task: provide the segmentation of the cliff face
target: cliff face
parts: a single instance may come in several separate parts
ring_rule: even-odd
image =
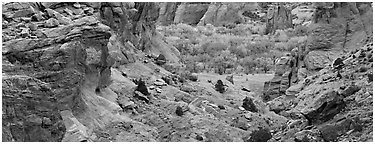
[[[322,68],[327,64],[334,60],[340,54],[361,46],[365,43],[367,38],[372,35],[372,14],[372,9],[370,5],[365,3],[326,3],[328,4],[317,3],[317,8],[314,14],[313,23],[309,27],[309,36],[308,41],[306,47],[304,51],[306,54],[304,61],[305,65],[308,70],[318,70]]]
[[[271,8],[268,8],[266,20],[266,29],[265,34],[271,33],[275,33],[276,30],[281,29],[281,30],[291,28],[293,27],[292,20],[291,10],[285,8],[283,4],[280,4],[280,5],[269,7]]]
[[[110,37],[109,28],[101,23],[94,17],[88,14],[80,18],[70,19],[71,23],[61,24],[57,27],[53,28],[46,27],[48,20],[44,21],[26,21],[22,19],[23,17],[14,16],[8,19],[8,27],[21,24],[21,28],[29,30],[26,37],[15,35],[16,38],[12,40],[5,40],[3,43],[3,70],[3,137],[6,132],[5,141],[61,141],[66,131],[70,131],[64,123],[65,118],[61,115],[65,111],[69,111],[75,115],[87,107],[80,96],[85,80],[86,74],[91,74],[96,75],[95,79],[94,88],[103,88],[107,86],[110,73],[108,69],[111,65],[107,44]],[[57,12],[47,8],[47,10],[56,14],[53,16],[45,16],[44,19],[59,19]],[[32,7],[26,3],[9,3],[2,6],[7,7],[17,5],[28,5],[27,10]],[[32,25],[36,25],[38,29],[30,30]]]
[[[182,3],[176,2],[164,2],[160,4],[160,10],[158,22],[160,22],[160,24],[165,26],[168,25],[173,24],[175,17],[178,6]]]
[[[174,63],[178,63],[178,57],[179,53],[177,49],[171,46],[167,45],[156,31],[156,26],[157,20],[159,16],[159,6],[155,3],[105,3],[100,7],[101,13],[101,17],[104,23],[109,25],[115,33],[116,36],[112,39],[115,41],[111,44],[118,46],[123,52],[130,62],[134,62],[134,50],[140,50],[145,53],[155,55],[163,54],[169,62]],[[116,41],[121,42],[121,44],[115,44]],[[122,61],[119,57],[118,61]]]
[[[176,14],[174,19],[174,23],[182,23],[192,25],[197,25],[200,21],[200,20],[208,10],[209,4],[188,4],[184,3],[180,5],[179,5],[176,11]]]
[[[346,53],[364,45],[372,35],[372,10],[371,6],[367,3],[315,3],[317,8],[314,13],[313,19],[313,23],[308,26],[309,31],[308,34],[308,40],[305,46],[296,49],[296,55],[292,58],[296,64],[291,68],[288,63],[283,64],[289,69],[293,69],[293,72],[289,71],[284,72],[285,68],[276,69],[275,77],[269,82],[265,83],[263,98],[266,100],[272,99],[279,96],[284,95],[286,89],[295,83],[299,73],[298,71],[305,73],[304,71],[315,72],[328,66],[341,54]],[[277,73],[281,70],[281,74]],[[285,78],[284,82],[281,80]]]
[[[258,4],[253,2],[249,3],[215,3],[207,4],[185,3],[180,4],[178,3],[161,3],[161,10],[159,20],[163,26],[164,25],[175,23],[181,23],[197,25],[203,25],[210,24],[216,26],[223,26],[229,24],[234,24],[243,23],[250,18],[244,16],[244,12],[254,12],[257,10],[261,9]]]

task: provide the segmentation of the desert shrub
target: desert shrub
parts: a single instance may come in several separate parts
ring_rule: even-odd
[[[225,91],[225,87],[222,81],[220,80],[218,80],[215,85],[215,90],[221,93],[224,93]]]
[[[287,45],[288,49],[286,50],[291,51],[293,48],[298,47],[302,45],[305,44],[306,40],[307,40],[307,36],[301,36],[299,37],[293,37],[288,40]]]
[[[295,27],[293,32],[293,36],[306,36],[308,33],[308,28],[305,26],[299,25]]]
[[[243,57],[247,56],[248,49],[247,51],[246,45],[242,44],[243,45],[240,45],[236,47],[234,46],[229,49],[231,53],[235,54],[237,57],[238,58],[245,58]]]
[[[226,37],[228,41],[228,42],[231,47],[237,47],[242,44],[246,41],[250,41],[252,39],[248,37],[234,36],[228,36]]]
[[[239,60],[240,65],[244,68],[245,71],[243,71],[247,74],[252,73],[255,69],[257,65],[253,58],[249,56],[248,56],[244,58]]]
[[[283,30],[276,30],[274,37],[275,37],[275,41],[278,42],[287,42],[289,38],[289,37],[285,31]]]
[[[266,41],[256,41],[258,42],[253,42],[247,43],[247,46],[246,46],[248,50],[249,50],[251,54],[258,54],[263,53],[268,51],[275,46],[274,45],[272,42]]]
[[[229,33],[228,30],[224,27],[218,27],[217,29],[216,27],[215,33],[220,34],[225,34]]]
[[[201,53],[203,54],[198,54],[196,59],[198,63],[199,62],[205,62],[203,63],[210,61],[211,60],[211,56],[206,53]]]
[[[253,34],[253,33],[252,29],[253,25],[247,24],[239,24],[229,32],[232,34],[241,36],[245,36]]]
[[[177,48],[182,55],[190,54],[193,53],[193,45],[190,40],[179,40],[181,39],[174,41],[172,44],[173,46]]]
[[[221,42],[207,42],[201,45],[203,46],[201,47],[204,52],[212,56],[216,54],[216,53],[227,49],[228,45],[228,44]]]
[[[266,26],[264,25],[257,25],[253,27],[252,28],[252,33],[254,34],[258,34],[262,36],[263,36],[264,33],[265,35]]]
[[[279,48],[275,44],[275,39],[280,39],[279,37],[275,38],[272,36],[264,36],[253,33],[259,33],[266,27],[252,22],[251,24],[237,24],[233,29],[222,27],[215,27],[211,25],[193,27],[185,24],[181,24],[166,26],[161,26],[157,28],[166,38],[165,41],[174,46],[180,51],[180,60],[185,66],[184,68],[174,69],[170,68],[173,72],[184,71],[192,73],[207,71],[213,71],[220,74],[230,73],[239,68],[243,71],[249,73],[255,70],[257,68],[255,67],[262,68],[267,71],[269,68],[265,66],[264,62],[254,60],[260,57],[265,57],[269,58],[270,51],[277,49],[278,52],[288,50],[287,41],[284,42],[286,46]]]
[[[229,50],[224,50],[226,51],[223,51],[217,55],[213,57],[210,63],[211,67],[214,68],[216,73],[220,74],[224,74],[226,70],[226,69],[230,69],[235,67],[236,60],[237,60],[235,56],[232,54],[231,54]]]
[[[259,57],[255,59],[257,66],[258,67],[259,67],[266,73],[273,68],[272,67],[273,62],[271,58],[263,57]]]
[[[197,26],[198,33],[208,36],[210,36],[214,34],[216,32],[212,29],[208,28],[210,26]]]
[[[288,47],[287,43],[283,42],[277,42],[276,44],[275,42],[274,48],[275,50],[284,51],[288,51]]]
[[[195,28],[187,24],[180,23],[176,25],[176,32],[178,32],[186,34],[190,34],[192,35],[196,33],[197,31]]]
[[[232,29],[236,27],[236,24],[232,23],[227,23],[222,25],[224,26],[224,27],[228,29]]]

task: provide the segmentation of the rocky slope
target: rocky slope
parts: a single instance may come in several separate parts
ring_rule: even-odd
[[[59,3],[15,3],[3,3],[2,71],[3,75],[2,109],[3,113],[2,134],[3,141],[91,141],[96,142],[121,141],[179,141],[230,142],[234,141],[249,142],[272,141],[372,141],[373,110],[372,99],[372,50],[372,21],[365,19],[372,14],[372,7],[357,4],[358,11],[348,23],[351,33],[341,36],[341,32],[326,31],[325,29],[338,26],[333,23],[316,23],[317,27],[312,24],[311,37],[332,36],[333,43],[344,42],[327,48],[334,50],[341,48],[348,51],[343,57],[344,65],[339,73],[328,66],[322,65],[312,67],[319,59],[306,60],[312,52],[323,50],[317,43],[329,43],[318,39],[312,39],[307,50],[300,50],[280,59],[275,76],[266,78],[257,82],[257,87],[264,87],[264,94],[252,87],[246,80],[249,76],[233,75],[228,77],[205,74],[193,74],[189,81],[178,75],[170,72],[159,65],[179,65],[178,50],[164,42],[163,38],[154,30],[161,13],[168,14],[169,9],[176,9],[180,15],[179,21],[189,20],[185,16],[194,13],[196,6],[208,7],[206,12],[198,22],[209,21],[210,17],[208,11],[221,9],[222,14],[212,20],[213,25],[241,19],[230,15],[239,8],[246,9],[246,5],[238,3],[210,4],[197,4],[183,3],[178,6],[162,5],[155,3]],[[307,55],[302,60],[311,73],[302,74],[300,64],[289,64],[293,61],[300,58],[300,52]],[[345,4],[333,8],[332,12],[348,9]],[[171,16],[167,15],[160,22],[169,23]],[[219,92],[216,87],[221,87],[223,91]],[[311,20],[320,21],[319,17]],[[219,79],[223,84],[218,86]]]
[[[368,11],[363,9],[373,9],[368,4],[356,3],[334,3],[332,7],[327,7],[324,4],[316,3],[322,5],[323,9],[317,9],[312,24],[309,26],[312,32],[308,35],[312,38],[308,43],[306,48],[300,48],[297,54],[293,53],[280,59],[276,67],[275,77],[270,81],[265,83],[263,98],[271,110],[289,119],[288,126],[277,132],[274,136],[271,141],[372,141],[372,75],[372,69],[373,65],[372,60],[373,41],[371,33],[372,20],[372,10]],[[339,57],[343,60],[343,69],[337,70],[331,65],[332,61]],[[300,64],[294,65],[302,53],[303,59],[299,61],[303,67]],[[316,15],[321,14],[327,14],[329,10],[331,17]],[[338,29],[338,27],[344,27],[344,29]],[[293,79],[293,75],[297,77],[297,79]],[[296,68],[299,72],[295,72]]]

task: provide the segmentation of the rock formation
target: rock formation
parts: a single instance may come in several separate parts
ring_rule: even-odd
[[[294,57],[289,54],[283,57],[282,57],[276,62],[275,71],[274,77],[269,81],[265,82],[262,97],[264,101],[269,101],[279,96],[284,95],[286,91],[292,84],[292,83],[296,81],[297,75],[296,70],[297,72],[296,62],[296,58],[297,56]]]
[[[207,11],[201,19],[198,25],[203,25],[210,24],[216,26],[223,26],[229,24],[236,24],[243,23],[247,20],[243,14],[243,13],[247,11],[251,11],[252,12],[257,10],[260,9],[260,8],[257,3],[253,3],[249,2],[250,3],[213,3],[208,7]]]
[[[65,133],[70,131],[70,127],[64,125],[64,117],[62,112],[69,111],[75,115],[84,111],[88,106],[85,102],[85,97],[82,96],[84,87],[97,88],[105,89],[110,83],[110,77],[111,73],[109,70],[112,64],[108,51],[107,43],[111,35],[109,32],[110,28],[102,24],[93,16],[86,15],[80,18],[64,17],[70,19],[72,23],[60,23],[58,27],[52,28],[49,27],[45,28],[37,21],[25,21],[16,16],[8,19],[8,27],[22,22],[25,29],[28,24],[37,24],[40,28],[35,31],[30,31],[29,37],[23,38],[16,35],[16,38],[11,40],[4,40],[3,47],[3,101],[4,119],[3,123],[5,131],[9,131],[11,135],[7,139],[11,141],[61,141]],[[29,3],[6,3],[3,7],[13,6],[17,5],[32,8]],[[50,19],[56,17],[56,15],[46,15],[44,19]],[[56,10],[48,9],[57,15]],[[25,11],[22,8],[18,11]],[[33,16],[31,15],[21,15],[24,16]]]
[[[318,70],[324,67],[336,58],[342,53],[342,50],[351,50],[356,47],[359,47],[365,43],[365,41],[360,41],[361,39],[364,40],[368,39],[372,32],[372,28],[370,28],[373,24],[371,16],[373,12],[365,10],[372,9],[369,3],[315,3],[317,8],[314,13],[313,22],[314,22],[310,27],[309,37],[306,45],[304,62],[308,70]]]
[[[291,10],[285,8],[283,4],[279,4],[268,8],[266,22],[266,29],[265,34],[273,33],[277,30],[279,29],[281,30],[291,28],[293,28],[292,19]]]
[[[366,3],[321,3],[316,3],[317,7],[314,14],[314,23],[309,26],[309,37],[305,46],[299,47],[298,52],[298,59],[294,58],[288,58],[291,59],[295,59],[294,63],[297,62],[297,66],[288,68],[277,66],[280,65],[288,65],[287,59],[284,63],[276,64],[276,68],[275,77],[270,82],[266,82],[264,88],[263,99],[267,101],[268,100],[283,95],[286,89],[290,87],[297,80],[295,77],[303,66],[309,71],[314,72],[322,69],[328,66],[345,50],[350,50],[354,47],[363,45],[367,40],[369,36],[368,33],[372,33],[372,29],[368,28],[368,25],[372,25],[372,21],[366,21],[371,18],[372,14],[372,11],[363,12],[362,14],[358,13],[354,6],[361,9],[369,9],[369,5]],[[350,31],[350,33],[346,33],[345,29]],[[291,75],[291,79],[287,77]],[[365,39],[362,42],[361,39]]]
[[[257,4],[253,2],[243,3],[210,3],[212,4],[206,3],[202,4],[192,3],[169,3],[165,2],[160,4],[161,6],[160,15],[158,20],[162,25],[166,25],[174,23],[175,24],[181,23],[195,25],[203,25],[210,24],[216,26],[222,26],[230,24],[236,24],[243,23],[251,18],[245,16],[245,13],[253,13],[261,8]]]
[[[118,57],[118,61],[123,61],[124,56],[130,62],[134,62],[134,56],[133,51],[137,50],[141,50],[145,53],[155,55],[163,54],[169,62],[174,63],[178,63],[178,57],[179,53],[177,49],[171,46],[166,44],[156,30],[156,26],[157,20],[159,16],[159,7],[154,3],[134,3],[103,3],[100,8],[100,14],[104,24],[108,24],[112,29],[116,33],[114,39],[114,46],[119,47]],[[121,57],[121,51],[125,55]],[[122,42],[119,44],[115,42]]]
[[[160,4],[160,11],[158,21],[161,24],[159,25],[164,25],[164,26],[168,25],[173,24],[175,17],[178,6],[182,3],[179,2],[164,2]]]
[[[207,10],[209,6],[209,4],[193,4],[181,3],[183,4],[179,5],[176,11],[175,17],[174,19],[174,23],[179,24],[177,23],[182,23],[192,25],[196,25],[201,21],[199,20],[203,17]]]
[[[370,71],[365,70],[361,72],[361,67],[372,67],[372,63],[363,57],[357,57],[353,58],[354,54],[361,55],[365,55],[372,52],[372,42],[368,41],[365,45],[344,55],[340,58],[344,60],[341,72],[342,78],[338,78],[335,70],[328,66],[313,74],[297,84],[287,89],[287,92],[296,91],[290,89],[298,89],[299,92],[294,93],[293,97],[288,96],[282,96],[273,100],[268,103],[269,109],[292,119],[288,123],[288,127],[276,133],[270,141],[307,141],[311,142],[316,141],[347,141],[354,137],[352,134],[356,133],[360,135],[358,138],[364,140],[368,137],[365,133],[371,133],[372,130],[363,128],[371,124],[361,113],[367,110],[369,114],[372,114],[371,94],[372,92],[372,81],[367,81],[367,79],[358,79],[358,77],[365,78]],[[369,102],[365,102],[367,98]],[[292,130],[296,132],[291,133]],[[359,105],[356,103],[362,103]]]

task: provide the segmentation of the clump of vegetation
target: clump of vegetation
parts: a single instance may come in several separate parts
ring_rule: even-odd
[[[218,80],[215,85],[215,90],[221,93],[224,93],[225,91],[225,86],[221,80]]]
[[[267,73],[273,71],[275,60],[286,52],[291,50],[296,47],[300,47],[306,44],[307,36],[307,28],[303,26],[298,26],[295,30],[291,29],[285,30],[280,30],[274,35],[263,35],[265,27],[262,23],[251,23],[247,24],[240,24],[224,27],[215,27],[211,25],[201,26],[196,26],[196,27],[185,24],[180,24],[165,26],[160,26],[158,29],[160,33],[166,37],[166,42],[176,47],[181,52],[180,59],[181,61],[186,67],[178,69],[177,71],[186,71],[191,73],[210,72],[221,74],[242,73],[250,74],[255,73]]]

